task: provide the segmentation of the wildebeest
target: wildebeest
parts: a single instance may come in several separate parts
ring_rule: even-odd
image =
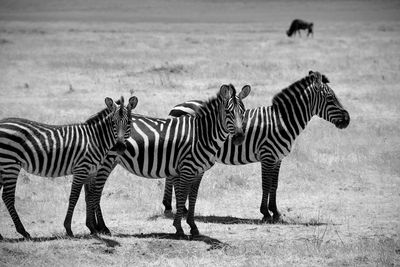
[[[290,37],[297,32],[298,32],[301,37],[300,30],[307,30],[308,28],[307,38],[311,33],[313,37],[313,22],[309,23],[305,21],[299,19],[295,19],[291,24],[290,28],[289,29],[286,33],[287,33],[288,37]]]

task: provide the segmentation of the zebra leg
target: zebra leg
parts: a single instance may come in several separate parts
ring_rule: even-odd
[[[86,209],[86,226],[89,228],[90,232],[91,235],[95,235],[97,231],[96,232],[95,226],[96,224],[95,219],[95,215],[93,203],[95,203],[92,201],[93,195],[93,190],[92,186],[86,183],[84,186],[85,195]]]
[[[97,232],[102,234],[111,235],[110,230],[106,226],[103,217],[100,204],[102,192],[105,184],[110,174],[117,165],[116,156],[110,156],[105,159],[102,167],[98,170],[96,178],[94,182],[93,193],[93,208],[95,212],[97,222],[96,227]]]
[[[30,235],[25,229],[21,221],[15,208],[15,193],[18,175],[20,171],[20,166],[13,166],[8,168],[1,171],[2,181],[4,181],[0,185],[0,190],[3,184],[3,189],[2,198],[7,208],[16,228],[17,232],[19,233],[27,239],[31,239]]]
[[[171,207],[173,188],[173,179],[175,179],[171,177],[167,177],[165,181],[165,185],[164,192],[163,200],[162,202],[165,208],[164,215],[167,217],[172,217],[172,205]]]
[[[94,207],[97,224],[96,225],[96,229],[98,233],[107,235],[111,236],[111,232],[110,231],[106,225],[102,214],[100,202],[101,202],[101,197],[104,186],[105,181],[98,185],[96,180],[96,190],[94,194]]]
[[[80,194],[80,192],[82,188],[83,182],[87,175],[79,174],[74,174],[69,201],[68,209],[67,212],[66,217],[64,221],[64,226],[66,230],[68,236],[73,237],[73,234],[71,230],[71,224],[73,212]]]
[[[191,227],[191,231],[190,231],[192,236],[197,236],[200,234],[198,229],[194,221],[194,216],[195,206],[197,198],[198,190],[202,178],[202,174],[193,182],[190,189],[189,198],[189,210],[187,216],[187,222],[190,227]]]
[[[175,178],[169,177],[167,178],[166,178],[164,194],[163,198],[163,202],[162,202],[165,207],[164,215],[167,217],[173,217],[172,208],[171,202],[172,204],[172,198],[174,185],[173,179]],[[188,210],[186,207],[187,206],[184,206],[183,213],[184,216],[187,216]]]
[[[270,222],[272,217],[271,216],[268,210],[269,184],[267,174],[267,170],[268,166],[264,166],[267,165],[263,162],[261,163],[262,167],[262,198],[261,202],[260,211],[263,215],[262,222]]]
[[[190,186],[189,182],[185,178],[181,176],[181,177],[174,179],[175,194],[176,196],[177,209],[176,213],[174,217],[173,225],[176,229],[176,234],[178,237],[185,236],[184,232],[181,225],[181,221],[185,204],[187,198],[188,192]]]
[[[274,222],[274,223],[279,221],[281,216],[280,212],[278,210],[276,202],[276,195],[278,184],[279,171],[280,169],[281,161],[278,161],[273,167],[273,169],[271,169],[270,180],[271,180],[271,184],[269,194],[269,199],[268,208],[273,214],[272,222]]]
[[[96,229],[98,233],[107,235],[111,236],[111,233],[107,226],[105,224],[101,209],[100,203],[101,201],[102,188],[101,188],[100,192],[97,194],[94,201],[95,201],[95,212],[97,223],[96,225]]]
[[[260,208],[260,212],[264,215],[263,216],[262,222],[268,222],[268,223],[272,222],[272,217],[269,212],[268,209],[268,202],[269,196],[271,189],[272,175],[274,166],[274,162],[270,162],[272,160],[267,157],[263,159],[261,159],[261,165],[262,171],[261,169],[262,177],[262,199]]]

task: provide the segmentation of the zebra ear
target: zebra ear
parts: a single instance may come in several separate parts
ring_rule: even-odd
[[[222,95],[222,97],[226,100],[230,98],[231,94],[231,90],[229,86],[225,84],[221,86],[220,91],[220,95]]]
[[[322,75],[322,82],[325,83],[329,83],[329,82],[328,78],[324,75]]]
[[[108,97],[105,98],[105,103],[108,109],[111,109],[109,110],[114,111],[116,107],[116,105],[112,99]]]
[[[132,110],[136,107],[138,102],[138,98],[136,96],[132,96],[129,100],[129,102],[127,108],[128,110]]]
[[[311,77],[314,82],[321,83],[322,81],[322,77],[321,73],[317,72],[309,71],[309,76],[311,76]]]
[[[242,89],[242,90],[239,94],[239,98],[242,99],[246,98],[249,94],[251,90],[251,89],[250,85],[245,85]]]

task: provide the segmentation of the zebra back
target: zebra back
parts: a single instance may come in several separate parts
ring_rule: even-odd
[[[292,144],[296,138],[305,127],[312,116],[317,115],[324,119],[333,123],[339,128],[343,128],[347,127],[350,118],[347,112],[342,106],[331,88],[327,85],[329,81],[327,77],[317,72],[310,72],[309,75],[295,82],[289,86],[283,89],[273,97],[272,105],[267,107],[262,107],[246,110],[244,114],[245,128],[245,135],[243,143],[239,145],[233,145],[232,137],[228,137],[222,148],[217,152],[217,161],[227,164],[245,164],[260,161],[260,156],[262,153],[269,154],[279,160],[290,152]],[[180,116],[188,114],[194,114],[197,110],[202,101],[196,100],[190,101],[176,105],[169,113],[170,116]]]

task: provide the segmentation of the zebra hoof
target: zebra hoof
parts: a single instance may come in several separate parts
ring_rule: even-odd
[[[67,236],[73,238],[74,238],[74,235],[71,230],[67,230]]]
[[[175,232],[175,236],[178,240],[185,239],[186,239],[186,235],[185,235],[183,230],[177,230],[176,234]]]
[[[280,214],[276,214],[278,215],[274,215],[272,219],[272,223],[277,223],[281,222],[281,218]]]
[[[98,233],[105,235],[111,236],[111,234],[110,230],[106,227],[103,228],[99,230],[98,229]]]
[[[200,234],[198,229],[196,228],[192,229],[191,228],[190,232],[193,238],[194,237],[201,235]]]
[[[24,230],[20,232],[26,241],[27,240],[31,240],[32,239],[29,233]]]
[[[0,240],[3,240],[4,239],[0,233]]]
[[[273,218],[270,216],[264,216],[261,221],[263,223],[269,224],[273,223]]]
[[[96,235],[98,231],[97,230],[94,225],[93,225],[88,226],[87,224],[87,226],[90,231],[90,235]]]
[[[97,236],[98,232],[95,230],[90,230],[90,235],[93,236]]]
[[[168,209],[170,210],[165,210],[164,212],[164,216],[167,218],[173,218],[174,216],[173,212],[171,211],[173,210]]]

